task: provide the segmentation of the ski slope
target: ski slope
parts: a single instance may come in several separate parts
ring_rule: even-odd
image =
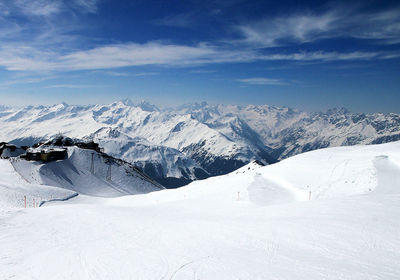
[[[0,159],[0,172],[1,176],[0,183],[0,212],[10,208],[20,208],[25,207],[25,198],[26,196],[27,207],[33,207],[40,204],[43,201],[47,201],[55,199],[66,199],[76,194],[75,192],[68,190],[55,187],[37,184],[32,184],[28,182],[14,169],[12,161],[7,159]]]
[[[227,175],[194,182],[182,188],[139,195],[110,198],[79,196],[64,202],[47,203],[44,207],[0,212],[0,279],[247,279],[400,279],[400,141],[387,144],[325,149],[302,154],[272,165],[261,167],[252,164]]]
[[[27,181],[33,183],[55,186],[71,190],[80,194],[103,197],[115,197],[123,195],[127,195],[143,193],[159,190],[164,188],[127,163],[119,161],[96,152],[92,150],[82,149],[75,147],[68,147],[68,159],[45,163],[20,160],[13,161],[13,165],[16,171]]]

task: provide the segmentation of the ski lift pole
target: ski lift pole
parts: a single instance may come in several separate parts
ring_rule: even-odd
[[[111,163],[109,163],[108,170],[107,171],[107,175],[106,179],[109,181],[111,181]]]
[[[91,164],[90,171],[93,175],[94,173],[94,153],[92,153],[91,156]]]

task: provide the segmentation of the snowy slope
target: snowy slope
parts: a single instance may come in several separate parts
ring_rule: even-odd
[[[75,192],[50,186],[29,183],[18,174],[13,166],[14,162],[12,160],[0,159],[0,211],[12,207],[21,208],[25,206],[25,196],[27,203],[27,207],[33,207],[40,204],[42,201],[46,201],[54,199],[66,199],[76,194]]]
[[[275,164],[263,167],[253,162],[227,175],[210,178],[192,183],[180,189],[154,193],[145,196],[145,200],[170,201],[191,198],[213,200],[219,203],[223,201],[231,201],[236,199],[239,191],[239,200],[243,202],[254,202],[258,204],[264,199],[266,205],[277,202],[282,203],[287,203],[295,201],[307,201],[311,191],[311,199],[315,200],[336,198],[381,193],[385,193],[381,181],[387,181],[392,190],[389,194],[400,194],[400,145],[400,141],[378,145],[330,148],[306,153],[292,157]],[[119,199],[119,201],[143,201],[142,197],[127,197]],[[385,172],[392,172],[385,180]],[[275,196],[278,201],[273,201]]]
[[[250,172],[254,172],[252,171],[257,170],[265,165],[258,161],[253,161],[248,164],[232,172],[232,174],[244,174]]]
[[[388,144],[326,149],[302,154],[276,164],[258,168],[253,164],[243,168],[246,172],[234,172],[227,175],[194,182],[182,188],[116,198],[102,198],[78,197],[69,201],[50,204],[46,207],[0,214],[0,259],[0,278],[33,279],[270,279],[400,279],[400,237],[400,141]]]
[[[56,186],[74,191],[80,194],[103,197],[114,197],[123,195],[143,193],[159,190],[164,188],[127,163],[117,160],[91,150],[82,149],[75,147],[68,147],[68,159],[45,163],[39,162],[32,162],[24,160],[16,160],[12,163],[16,171],[27,181],[31,183]]]

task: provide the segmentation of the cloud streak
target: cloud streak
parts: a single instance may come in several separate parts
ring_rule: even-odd
[[[27,55],[21,56],[15,54],[24,49],[30,48],[35,54],[40,52],[43,54],[51,52],[64,53],[69,52],[73,49],[77,49],[88,42],[90,39],[78,34],[85,28],[80,21],[82,14],[93,13],[97,11],[98,0],[39,0],[35,1],[25,0],[5,0],[4,3],[0,3],[0,46],[2,52],[11,54],[12,58],[27,59]],[[11,53],[4,50],[15,48]],[[3,61],[6,58],[2,57]]]
[[[91,85],[73,84],[58,84],[54,85],[47,86],[44,88],[59,88],[76,89],[95,88],[103,87],[105,86],[95,85]]]
[[[116,68],[137,66],[154,65],[170,67],[200,66],[202,65],[224,63],[245,63],[257,61],[315,61],[319,62],[330,61],[366,60],[375,59],[388,59],[398,57],[400,54],[395,52],[351,52],[347,53],[329,52],[306,52],[283,54],[277,53],[263,54],[255,50],[241,50],[229,49],[203,44],[192,46],[165,44],[158,42],[151,42],[144,44],[129,43],[123,44],[109,45],[82,51],[73,52],[65,55],[58,53],[54,50],[44,51],[31,47],[20,47],[14,46],[4,47],[0,47],[0,66],[10,71],[64,71],[109,69]]]
[[[282,46],[297,43],[307,43],[316,41],[321,39],[344,38],[351,38],[375,40],[385,44],[396,44],[400,43],[400,7],[390,10],[365,13],[361,13],[356,10],[348,8],[344,9],[337,8],[321,14],[303,13],[281,17],[269,18],[238,25],[236,29],[242,36],[243,40],[237,40],[236,43],[242,43],[258,47],[271,47]]]
[[[0,82],[0,86],[4,87],[5,86],[15,85],[28,84],[40,83],[44,81],[50,80],[56,78],[53,76],[48,76],[36,77],[32,77],[28,76],[28,77],[17,78],[7,79],[6,81],[2,82]]]
[[[239,79],[236,81],[250,85],[267,85],[278,86],[287,85],[289,84],[279,79],[275,79],[258,77],[253,77],[255,78],[249,78]]]
[[[36,1],[24,0],[15,0],[14,3],[14,8],[18,9],[21,12],[26,15],[33,16],[48,16],[59,13],[61,11],[62,7],[62,2],[60,1],[37,0]]]
[[[27,16],[46,17],[54,16],[63,12],[67,12],[92,13],[96,13],[98,5],[99,0],[73,0],[69,1],[65,0],[34,0],[36,1],[28,0],[15,0],[11,1],[7,1],[7,4],[0,7],[6,7],[6,11],[2,13],[11,14],[23,14]]]

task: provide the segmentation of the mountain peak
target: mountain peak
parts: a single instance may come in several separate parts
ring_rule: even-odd
[[[120,102],[125,105],[127,106],[131,106],[131,107],[135,106],[135,105],[130,98],[124,98],[126,99],[122,99]]]
[[[326,112],[326,113],[331,114],[349,114],[350,112],[347,108],[341,107],[335,107],[337,108],[328,109]]]
[[[146,101],[143,100],[134,106],[139,107],[142,109],[142,110],[150,112],[159,111],[158,107],[157,107],[154,105]]]

